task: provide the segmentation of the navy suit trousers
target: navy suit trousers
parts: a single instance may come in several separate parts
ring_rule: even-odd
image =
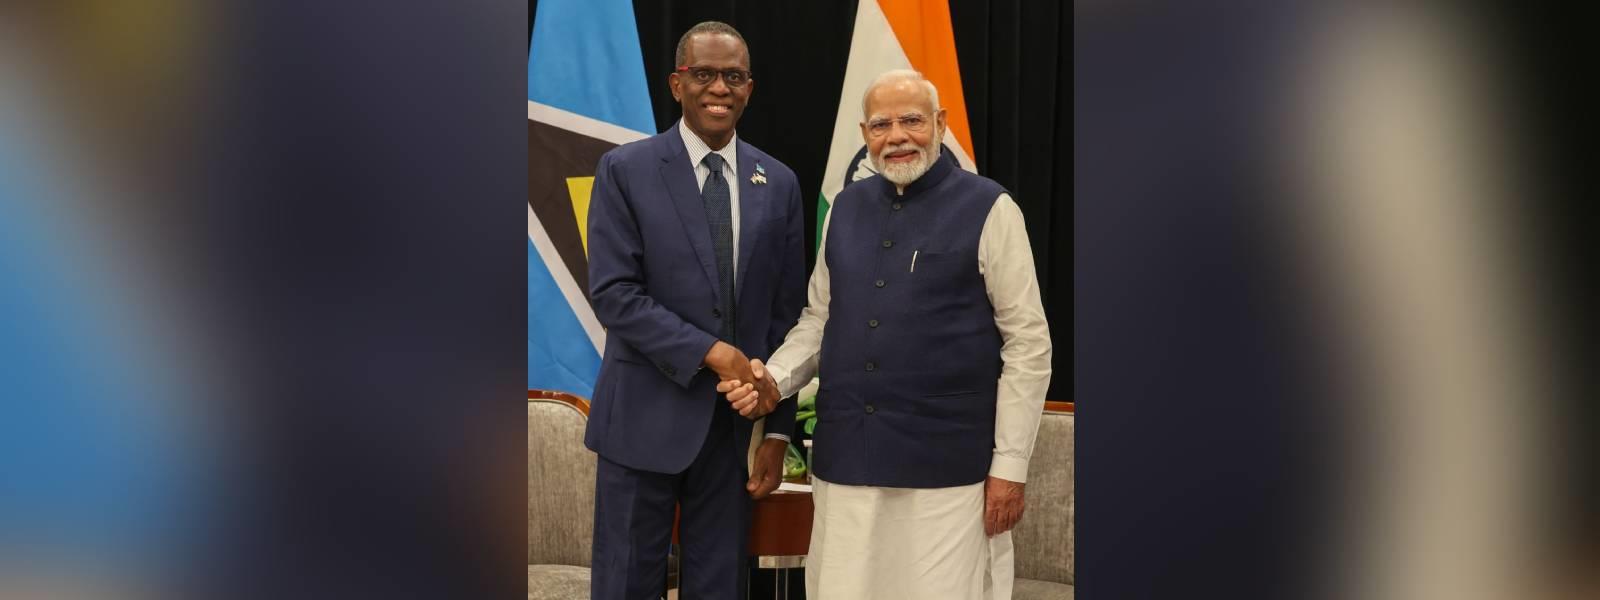
[[[685,471],[674,474],[655,473],[621,465],[599,456],[590,598],[597,600],[639,600],[660,598],[666,582],[667,558],[676,506],[681,504],[680,541],[682,548],[680,598],[710,600],[742,598],[745,585],[748,530],[752,502],[746,490],[746,449],[736,447],[734,425],[741,417],[719,397],[710,429],[697,457]]]

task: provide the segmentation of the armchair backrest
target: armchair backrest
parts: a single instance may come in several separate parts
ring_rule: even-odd
[[[531,397],[528,402],[528,489],[528,564],[556,564],[589,567],[591,562],[596,456],[582,444],[587,417],[573,402]]]
[[[1015,551],[1015,573],[1017,577],[1074,585],[1074,566],[1075,558],[1074,437],[1075,417],[1074,413],[1046,411],[1043,416],[1028,471],[1028,479],[1025,489],[1025,513],[1013,532]]]

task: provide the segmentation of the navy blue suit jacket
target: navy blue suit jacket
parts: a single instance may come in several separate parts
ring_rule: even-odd
[[[706,438],[713,409],[728,402],[714,390],[719,378],[701,363],[716,339],[721,317],[713,245],[697,181],[676,125],[664,133],[610,150],[599,162],[591,198],[588,229],[590,297],[597,317],[608,333],[584,444],[614,463],[651,472],[676,473],[690,466]],[[804,220],[797,180],[790,168],[741,140],[736,149],[740,210],[740,235],[736,277],[738,348],[751,358],[766,359],[797,320],[805,301]],[[784,402],[766,420],[766,432],[793,435],[795,403]],[[747,448],[753,422],[736,415],[738,448]],[[765,170],[765,184],[752,182],[759,164]]]

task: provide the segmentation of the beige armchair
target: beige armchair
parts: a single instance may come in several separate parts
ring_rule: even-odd
[[[1071,600],[1074,596],[1075,529],[1074,524],[1074,438],[1075,416],[1069,407],[1057,407],[1052,401],[1043,416],[1029,467],[1025,496],[1025,514],[1013,532],[1015,552],[1015,575],[1014,600]]]
[[[579,600],[589,598],[596,458],[582,442],[587,420],[588,401],[565,393],[530,391],[528,403],[528,600]]]

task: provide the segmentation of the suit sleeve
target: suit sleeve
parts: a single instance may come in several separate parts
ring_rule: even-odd
[[[644,272],[643,242],[637,220],[617,174],[618,167],[615,154],[609,153],[603,156],[597,168],[589,212],[588,234],[590,297],[597,319],[607,330],[607,335],[616,337],[643,354],[669,379],[687,388],[702,365],[706,354],[716,341],[715,336],[685,321],[682,317],[656,302],[650,295]]]
[[[776,350],[797,321],[805,304],[806,282],[804,243],[804,218],[801,198],[797,182],[791,180],[790,191],[786,202],[788,215],[785,230],[785,237],[779,260],[782,271],[778,279],[778,291],[774,296],[773,317],[767,338],[768,347]],[[794,435],[796,402],[786,401],[780,403],[767,420],[766,431],[768,435],[781,435],[792,440]]]

